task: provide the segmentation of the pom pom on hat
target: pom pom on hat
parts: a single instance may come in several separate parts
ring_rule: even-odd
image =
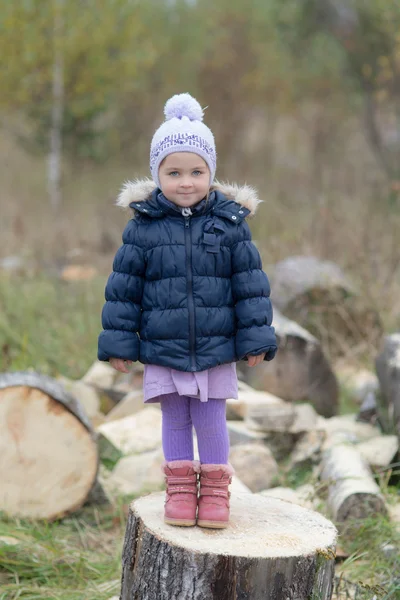
[[[204,114],[199,102],[188,93],[173,95],[166,103],[164,109],[164,113],[167,121],[173,118],[183,119],[181,118],[186,117],[191,121],[202,121]]]

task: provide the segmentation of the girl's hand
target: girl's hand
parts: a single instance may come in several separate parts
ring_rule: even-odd
[[[251,367],[257,366],[259,364],[264,360],[265,354],[264,352],[263,354],[255,356],[249,355],[248,356],[248,366]]]
[[[131,360],[125,360],[117,358],[111,358],[110,357],[109,362],[114,369],[123,373],[129,373],[132,362]]]

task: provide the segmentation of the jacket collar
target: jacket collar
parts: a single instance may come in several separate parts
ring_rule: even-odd
[[[211,188],[208,201],[203,200],[192,210],[196,214],[203,214],[212,213],[234,222],[239,222],[248,216],[253,216],[261,202],[254,188],[247,186],[240,186],[215,182]],[[164,197],[151,179],[126,181],[117,199],[117,205],[125,208],[129,207],[134,210],[154,218],[160,218],[168,214],[175,216],[180,216],[180,209]]]

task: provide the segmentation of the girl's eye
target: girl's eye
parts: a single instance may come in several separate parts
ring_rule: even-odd
[[[174,176],[178,174],[178,172],[176,171],[172,171],[174,172],[170,172],[169,176],[170,174],[170,176]]]
[[[202,174],[202,172],[198,170],[194,170],[196,171],[193,171],[193,174],[197,176]]]

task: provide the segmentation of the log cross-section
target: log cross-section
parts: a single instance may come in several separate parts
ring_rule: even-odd
[[[321,515],[294,504],[269,497],[247,494],[234,494],[231,499],[231,524],[226,530],[173,527],[163,523],[163,493],[154,493],[134,501],[130,507],[123,551],[123,559],[121,600],[331,600],[333,584],[335,549],[337,531],[333,524]]]
[[[98,454],[96,436],[88,418],[78,401],[64,390],[61,384],[53,379],[33,372],[0,373],[0,510],[12,515],[51,520],[62,517],[82,506],[95,482],[98,468]]]

